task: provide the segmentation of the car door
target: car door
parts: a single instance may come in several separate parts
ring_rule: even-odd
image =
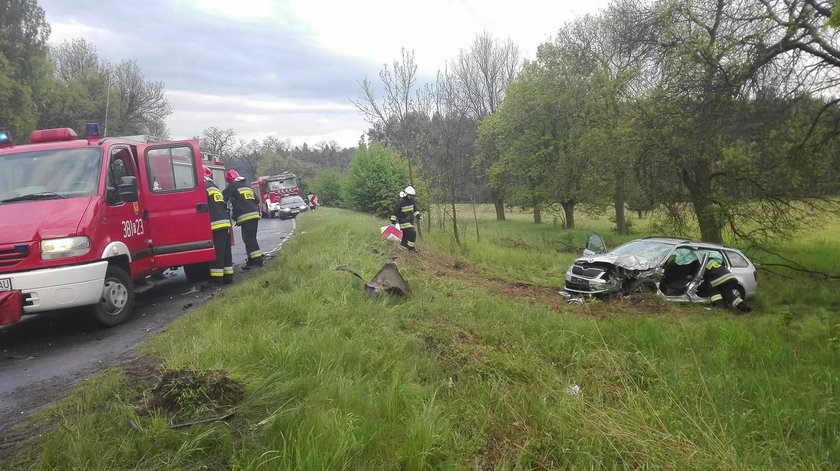
[[[152,144],[142,147],[143,201],[143,217],[151,231],[150,247],[154,268],[163,268],[209,261],[215,259],[208,207],[199,151],[198,140],[189,140]]]
[[[589,236],[588,236],[585,248],[583,252],[583,256],[590,256],[599,254],[603,254],[607,252],[607,248],[605,243],[602,237],[598,233],[594,232],[590,232]]]

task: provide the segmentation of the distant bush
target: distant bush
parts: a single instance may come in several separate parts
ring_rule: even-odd
[[[345,175],[337,169],[327,168],[315,175],[312,184],[312,190],[318,197],[318,204],[331,207],[342,207],[342,186],[344,183]]]
[[[342,190],[342,199],[345,207],[354,210],[375,215],[379,217],[387,217],[391,211],[400,191],[408,184],[408,177],[406,165],[394,150],[374,144],[368,148],[357,151],[350,165]]]

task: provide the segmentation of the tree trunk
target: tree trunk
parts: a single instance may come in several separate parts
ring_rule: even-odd
[[[695,200],[693,204],[698,223],[700,228],[701,240],[705,242],[716,243],[722,243],[722,234],[721,229],[715,217],[713,204],[703,200],[699,201]]]
[[[614,200],[616,223],[616,232],[621,235],[627,234],[627,230],[625,216],[625,197],[623,187],[619,186],[617,189]]]
[[[495,191],[491,191],[491,198],[495,207],[497,221],[504,221],[505,219],[504,201],[502,197]]]
[[[454,185],[450,188],[451,192],[451,208],[452,212],[453,232],[454,237],[457,244],[460,248],[461,244],[459,234],[459,230],[458,226],[457,215],[455,200],[455,190]]]
[[[560,204],[563,208],[565,217],[565,228],[570,229],[574,229],[574,212],[575,202],[565,202]]]
[[[533,219],[535,224],[541,224],[541,208],[539,202],[534,202],[533,213]]]

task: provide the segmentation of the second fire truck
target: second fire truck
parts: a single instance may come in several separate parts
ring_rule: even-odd
[[[281,201],[283,197],[301,194],[298,184],[296,175],[290,172],[284,172],[276,175],[259,177],[251,185],[255,192],[259,196],[260,210],[264,217],[278,217],[281,207]]]

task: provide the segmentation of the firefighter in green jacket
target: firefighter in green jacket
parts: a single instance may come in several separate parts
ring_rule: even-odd
[[[231,223],[222,192],[212,179],[212,172],[207,166],[203,167],[205,189],[206,187],[208,205],[211,222],[211,227],[216,258],[211,264],[210,273],[210,281],[217,285],[233,283],[233,269],[230,239]]]
[[[228,185],[223,192],[225,202],[232,203],[234,221],[241,227],[242,238],[245,245],[247,257],[246,268],[263,265],[263,256],[257,241],[257,233],[260,216],[260,209],[253,189],[245,182],[245,178],[240,176],[236,170],[230,168],[225,175],[225,179]]]

